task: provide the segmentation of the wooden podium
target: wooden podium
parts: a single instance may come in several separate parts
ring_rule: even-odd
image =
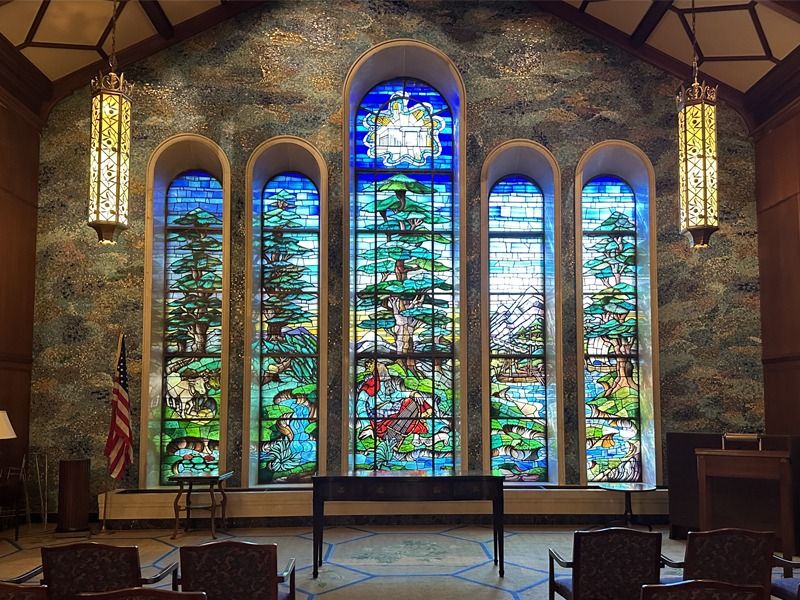
[[[789,451],[773,450],[744,450],[696,449],[699,491],[699,508],[700,530],[706,530],[724,527],[737,527],[759,530],[773,530],[779,536],[782,555],[791,561],[795,548],[794,512],[792,486],[792,467]]]

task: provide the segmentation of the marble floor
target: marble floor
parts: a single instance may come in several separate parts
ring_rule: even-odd
[[[492,560],[492,532],[491,527],[442,525],[438,526],[360,526],[327,528],[325,532],[325,562],[316,581],[311,576],[311,555],[312,537],[310,528],[264,528],[232,529],[227,533],[218,533],[218,539],[232,539],[279,544],[279,566],[294,556],[297,562],[297,596],[299,600],[374,600],[393,592],[407,600],[429,600],[433,589],[437,600],[538,600],[547,598],[547,547],[557,548],[564,557],[571,557],[573,526],[507,526],[505,542],[506,562],[505,577],[500,578]],[[138,546],[145,576],[152,575],[157,569],[177,560],[179,547],[212,541],[207,531],[182,532],[175,541],[170,539],[171,530],[132,530],[93,535],[90,540],[109,544]],[[3,532],[4,538],[0,538],[0,579],[16,576],[38,565],[40,546],[68,544],[84,540],[73,538],[57,538],[37,524],[22,528],[19,542],[13,542],[13,532]],[[684,542],[670,540],[663,529],[663,553],[675,559],[683,558]]]

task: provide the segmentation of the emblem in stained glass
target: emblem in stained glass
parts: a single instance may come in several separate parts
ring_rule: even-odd
[[[217,180],[204,171],[191,171],[178,176],[168,188],[166,206],[166,282],[164,334],[164,361],[162,415],[160,483],[167,486],[170,475],[212,474],[218,472],[220,439],[219,416],[221,400],[222,270],[222,188]]]
[[[544,198],[539,187],[530,179],[520,176],[508,176],[494,184],[489,196],[489,308],[491,456],[492,472],[514,481],[546,481],[548,477],[547,466],[547,392],[545,370],[545,324]]]
[[[455,466],[455,312],[457,308],[454,283],[455,253],[452,154],[452,119],[446,102],[433,88],[417,80],[399,79],[380,84],[365,95],[355,120],[356,134],[363,143],[355,145],[355,187],[353,335],[354,345],[352,406],[352,465],[356,471],[415,471],[428,474],[453,473]]]
[[[319,385],[318,380],[319,248],[319,194],[315,185],[308,177],[298,173],[283,173],[273,178],[265,185],[261,200],[261,245],[257,264],[260,271],[260,319],[257,325],[258,387],[259,403],[258,483],[266,483],[305,480],[317,471]]]
[[[583,234],[583,290],[585,385],[586,450],[588,479],[592,481],[642,481],[642,471],[639,384],[638,329],[636,265],[636,199],[629,185],[616,176],[600,176],[585,185],[582,196]]]

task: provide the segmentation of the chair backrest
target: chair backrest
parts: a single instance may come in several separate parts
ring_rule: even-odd
[[[623,528],[609,528],[592,531],[578,531],[574,533],[573,554],[573,573],[574,599],[613,600],[639,600],[642,585],[659,583],[660,570],[661,533],[640,531]]]
[[[76,594],[86,592],[102,592],[125,588],[136,587],[141,584],[141,575],[138,546],[115,546],[89,542],[61,546],[41,547],[43,575],[43,583],[48,586],[48,600],[72,600]]]
[[[135,587],[107,592],[91,593],[83,593],[78,595],[77,598],[83,600],[207,600],[207,595],[203,592],[188,592],[149,588]]]
[[[208,600],[276,600],[278,596],[277,551],[277,544],[257,544],[248,542],[225,541],[210,543],[198,546],[184,546],[180,548],[181,590],[186,591],[205,591]]]
[[[646,585],[642,587],[641,600],[761,600],[764,591],[761,586],[753,585],[742,585],[710,580],[689,580],[677,583],[662,585]]]
[[[10,583],[0,582],[0,600],[47,600],[47,586],[37,586],[21,585]]]
[[[761,586],[764,590],[763,598],[768,598],[771,580],[772,557],[776,541],[774,532],[761,532],[742,529],[727,528],[700,532],[689,532],[685,556],[683,578],[713,580],[736,584]]]

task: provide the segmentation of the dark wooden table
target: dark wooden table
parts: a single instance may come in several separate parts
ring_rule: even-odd
[[[225,527],[227,501],[223,483],[234,475],[232,470],[216,475],[174,475],[169,477],[169,481],[179,483],[179,488],[174,501],[175,526],[171,539],[175,539],[180,527],[180,512],[186,512],[184,531],[189,532],[191,524],[191,510],[206,510],[210,512],[212,538],[216,539],[215,522],[217,508],[220,508],[223,527]],[[192,505],[193,485],[207,486],[207,491],[210,496],[210,504]],[[181,506],[180,501],[187,485],[185,505]],[[217,502],[217,492],[221,501]]]
[[[500,476],[475,474],[444,476],[394,475],[334,475],[313,477],[313,578],[317,577],[323,558],[324,503],[328,501],[416,501],[420,502],[441,501],[492,501],[494,555],[494,563],[499,566],[499,576],[504,576],[504,519],[503,488],[504,478]]]
[[[624,492],[625,496],[624,500],[625,504],[623,518],[622,520],[612,522],[610,525],[616,522],[622,523],[626,527],[630,527],[635,524],[640,524],[645,526],[652,531],[652,525],[637,521],[632,510],[632,493],[638,493],[655,491],[657,487],[653,484],[634,482],[604,482],[599,484],[600,489],[609,491]]]

